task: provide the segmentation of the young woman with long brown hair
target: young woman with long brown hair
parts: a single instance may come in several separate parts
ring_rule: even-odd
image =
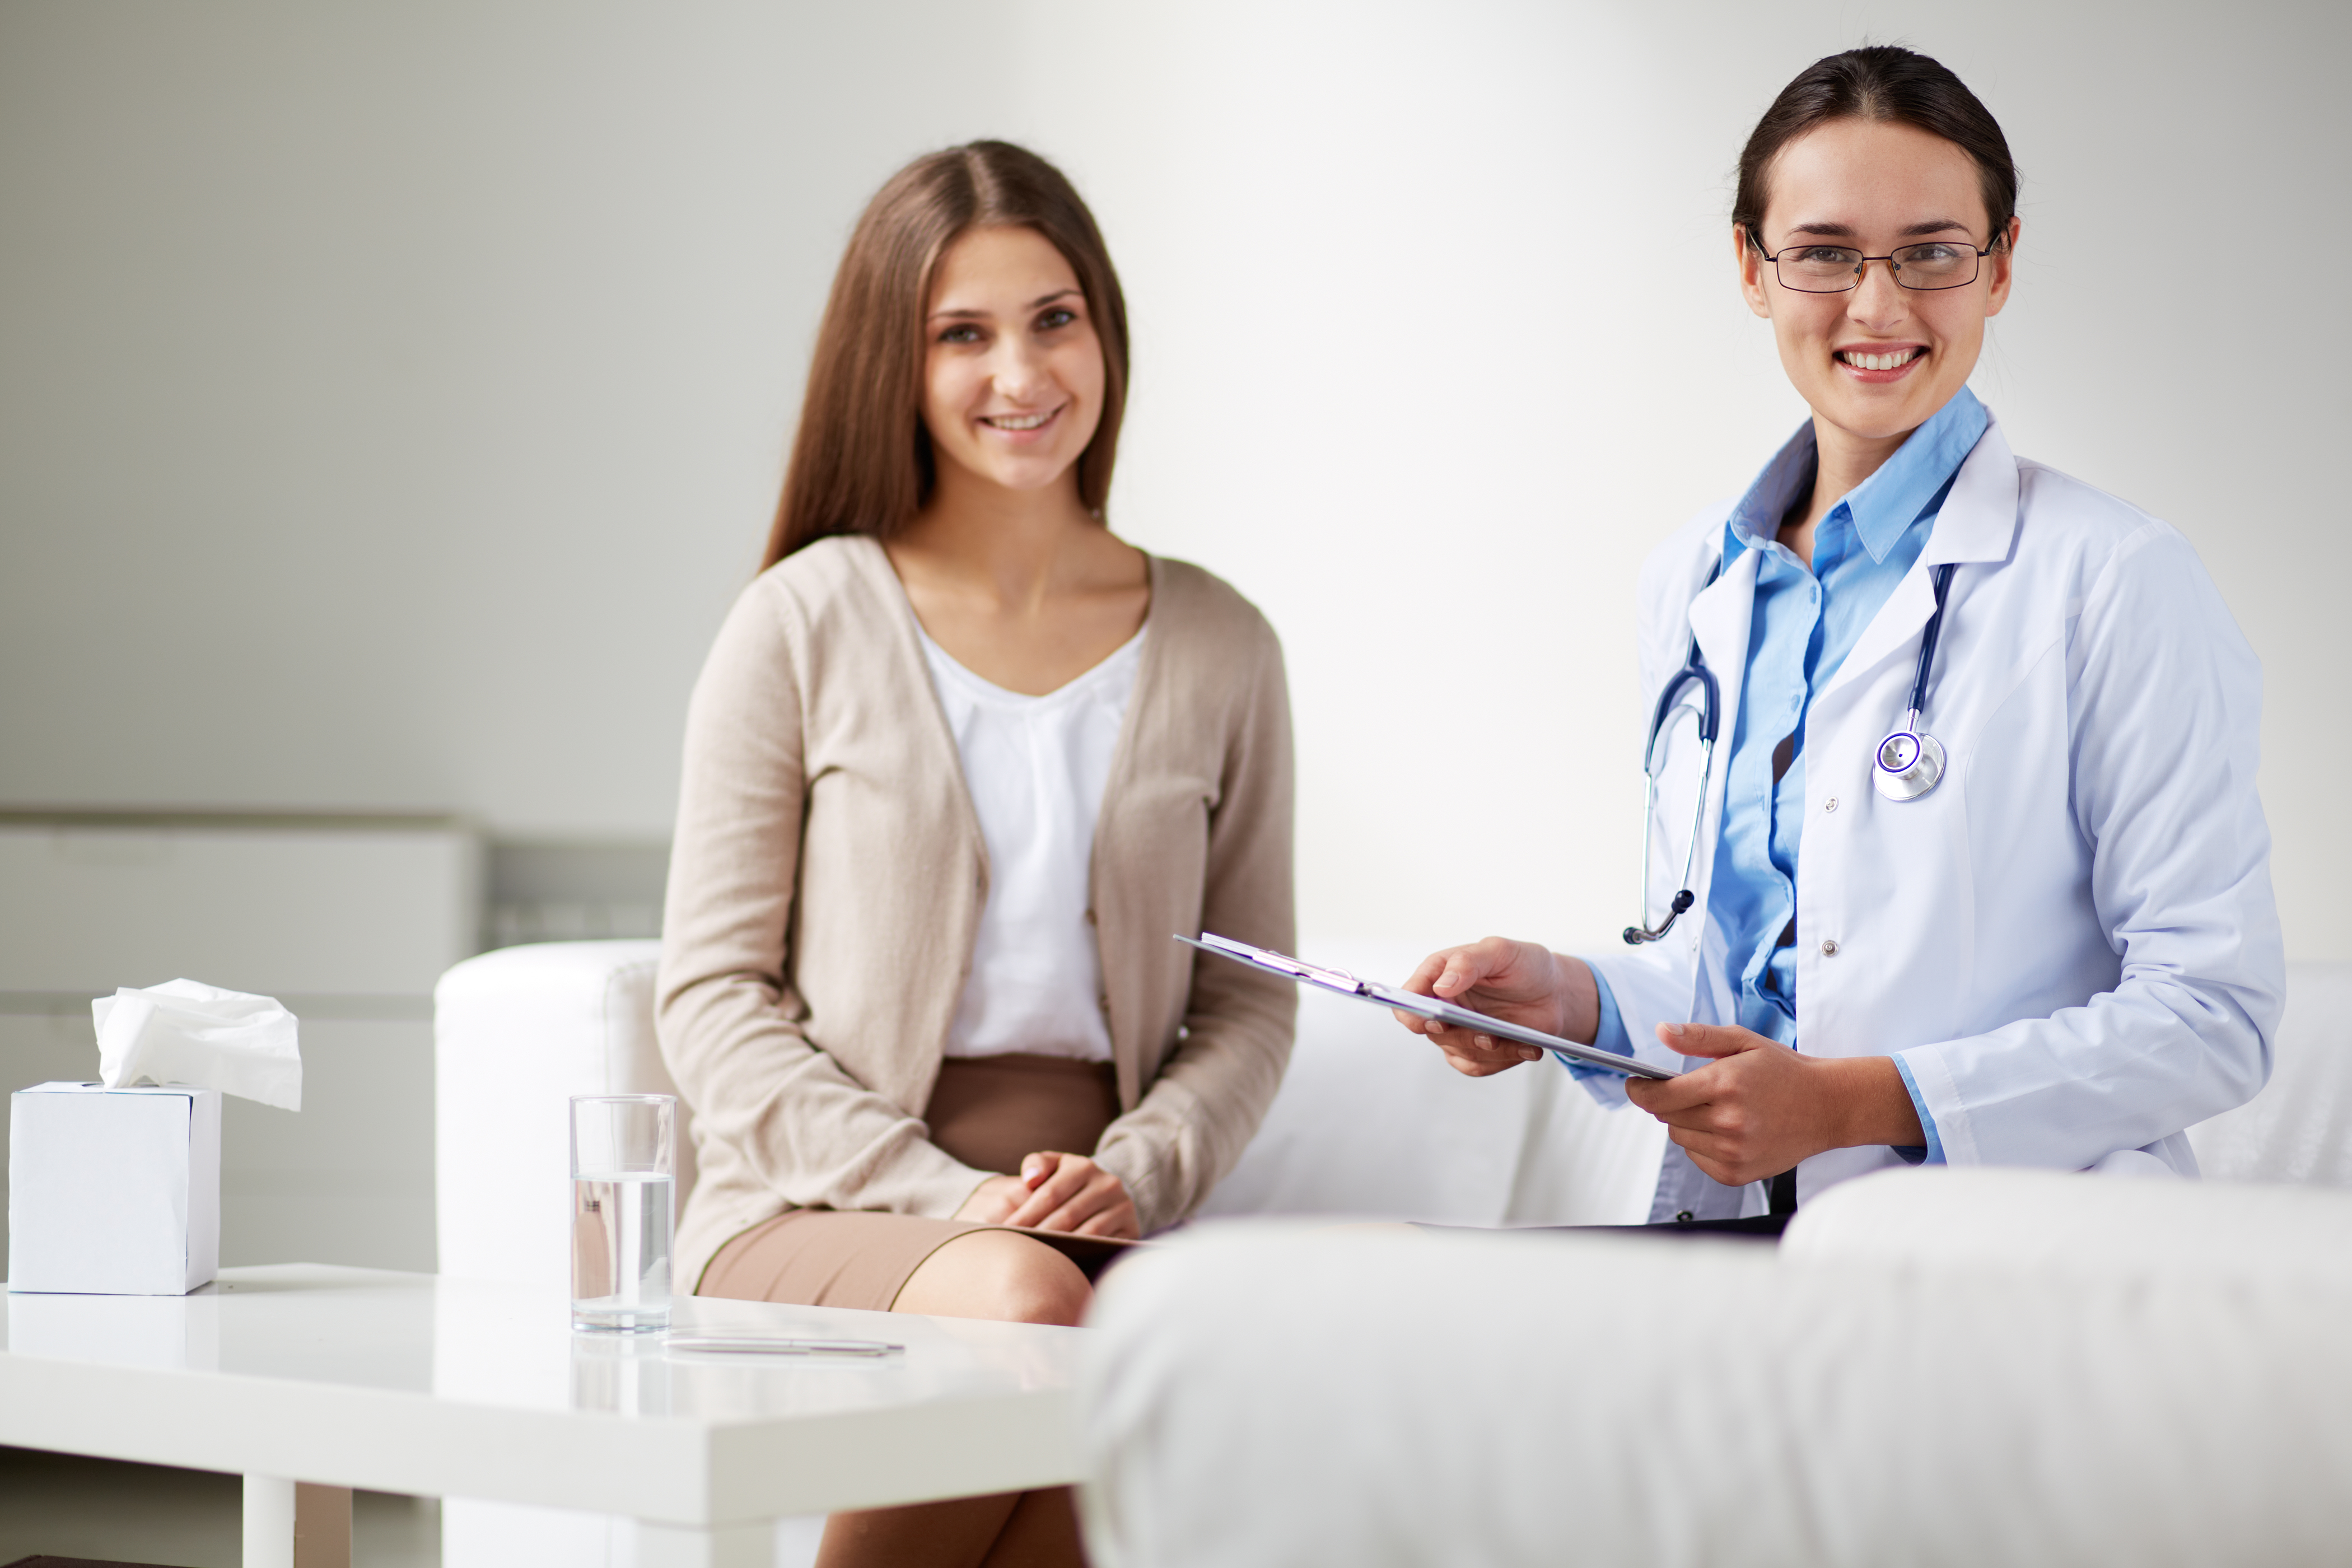
[[[1128,331],[1119,285],[1091,215],[1059,172],[1022,148],[984,141],[918,159],[878,193],[851,237],[824,320],[765,568],[730,614],[691,700],[657,1007],[663,1049],[693,1111],[700,1174],[677,1237],[678,1276],[705,1295],[1075,1324],[1091,1289],[1076,1263],[1025,1230],[1130,1238],[1184,1218],[1239,1156],[1276,1089],[1292,1039],[1293,988],[1229,963],[1196,968],[1170,933],[1207,928],[1282,950],[1293,937],[1291,739],[1280,647],[1255,609],[1210,574],[1121,542],[1103,521],[1129,379]],[[1066,1490],[835,1516],[825,1537],[827,1564],[1077,1561]]]

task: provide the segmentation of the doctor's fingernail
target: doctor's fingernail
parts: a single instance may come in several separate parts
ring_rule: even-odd
[[[1664,1032],[1670,1036],[1680,1038],[1686,1031],[1686,1026],[1681,1023],[1669,1022],[1660,1025]]]

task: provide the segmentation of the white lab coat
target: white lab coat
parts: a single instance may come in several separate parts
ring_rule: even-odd
[[[1948,1162],[2080,1169],[2135,1149],[2194,1175],[2184,1128],[2248,1100],[2265,1080],[2283,997],[2283,948],[2268,868],[2269,837],[2257,794],[2260,666],[2191,547],[2173,528],[2054,470],[2014,458],[1996,421],[1963,464],[1923,551],[1810,710],[1804,761],[1807,796],[1797,879],[1799,1048],[1817,1057],[1900,1055],[1934,1119]],[[1690,911],[1661,942],[1595,956],[1641,1056],[1679,1068],[1653,1031],[1660,1020],[1737,1021],[1724,933],[1706,917],[1714,847],[1748,643],[1758,553],[1748,551],[1705,591],[1729,508],[1717,507],[1653,552],[1641,575],[1640,665],[1646,717],[1695,637],[1721,686],[1722,725]],[[1915,802],[1888,801],[1871,784],[1874,750],[1903,715],[1932,600],[1931,568],[1957,562],[1922,726],[1946,747],[1948,769],[1937,789]],[[1694,726],[1681,721],[1667,754],[1653,835],[1652,921],[1678,884],[1699,765]],[[1901,1162],[1890,1149],[1865,1146],[1822,1152],[1799,1167],[1800,1201],[1836,1182]],[[1761,1212],[1760,1183],[1739,1206]]]

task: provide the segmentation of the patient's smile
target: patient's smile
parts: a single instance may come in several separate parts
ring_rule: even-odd
[[[985,416],[982,416],[982,423],[997,429],[1011,432],[1025,432],[1038,429],[1054,420],[1062,411],[1060,406],[1049,411],[1033,414]]]

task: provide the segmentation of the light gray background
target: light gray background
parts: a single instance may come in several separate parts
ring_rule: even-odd
[[[1976,381],[2018,446],[2171,520],[2195,542],[2266,664],[2269,805],[2290,952],[2348,957],[2342,550],[2347,226],[2352,10],[2340,5],[1561,4],[819,5],[12,0],[0,6],[0,804],[461,810],[508,839],[657,846],[672,811],[682,701],[719,616],[754,565],[825,283],[863,198],[908,155],[982,133],[1021,138],[1064,163],[1096,205],[1131,293],[1137,388],[1112,515],[1128,537],[1220,571],[1265,608],[1287,643],[1302,744],[1301,885],[1306,928],[1443,942],[1500,929],[1565,943],[1600,940],[1629,914],[1637,800],[1629,584],[1642,554],[1694,509],[1743,484],[1801,412],[1730,282],[1727,171],[1777,86],[1814,56],[1876,37],[1945,58],[2003,119],[2026,174],[2019,287]]]

